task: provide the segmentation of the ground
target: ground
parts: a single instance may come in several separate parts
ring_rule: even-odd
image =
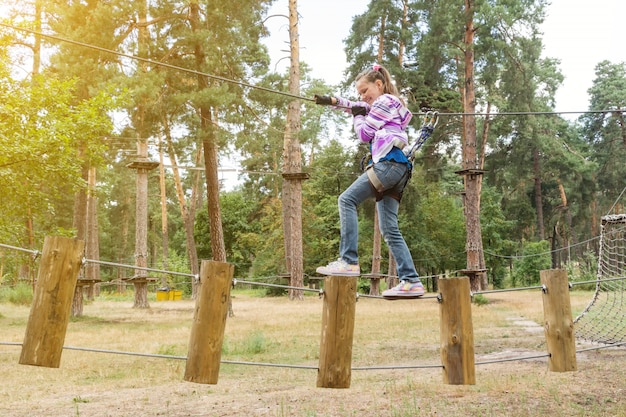
[[[617,348],[580,352],[577,356],[577,370],[573,372],[552,372],[548,370],[541,315],[541,295],[536,293],[525,294],[515,293],[489,297],[490,304],[472,307],[476,348],[476,385],[444,385],[440,366],[437,303],[430,300],[389,302],[369,299],[358,300],[352,366],[364,367],[415,364],[417,369],[352,370],[350,389],[316,388],[317,370],[230,364],[221,364],[219,382],[213,385],[184,382],[185,360],[65,350],[60,369],[18,365],[20,346],[0,346],[0,367],[3,376],[0,388],[0,416],[8,416],[307,416],[546,416],[626,416],[626,350]],[[235,317],[228,319],[222,360],[317,366],[320,335],[321,300],[314,296],[301,301],[236,294],[233,305]],[[185,355],[193,309],[193,301],[151,303],[151,309],[135,310],[129,302],[97,301],[85,306],[85,318],[71,320],[64,345],[110,350],[181,356]],[[0,342],[21,342],[30,309],[0,304]],[[573,293],[572,308],[580,312],[592,293]],[[498,362],[505,359],[539,356],[533,359]]]

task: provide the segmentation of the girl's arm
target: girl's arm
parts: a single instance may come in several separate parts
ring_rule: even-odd
[[[366,117],[360,116],[354,117],[354,128],[355,132],[361,141],[366,142],[370,142],[374,137],[377,131],[381,129],[386,124],[392,120],[393,116],[390,107],[382,100],[376,100],[371,108],[370,108]]]
[[[340,97],[332,97],[335,101],[334,105],[336,109],[342,110],[348,114],[352,114],[351,108],[357,106],[363,107],[366,109],[366,113],[370,111],[371,106],[365,102],[361,101],[351,101],[347,99]]]

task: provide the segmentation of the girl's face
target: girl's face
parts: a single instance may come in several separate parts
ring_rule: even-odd
[[[377,98],[383,94],[383,82],[377,79],[373,82],[367,81],[365,77],[363,77],[356,81],[356,88],[361,100],[371,105]]]

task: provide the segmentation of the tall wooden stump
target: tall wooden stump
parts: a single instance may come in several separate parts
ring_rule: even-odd
[[[234,265],[226,263],[206,260],[201,263],[200,282],[200,288],[197,296],[193,322],[191,330],[186,368],[184,377],[185,381],[208,384],[217,384],[219,373],[223,340],[226,320],[228,312],[230,293],[234,271]]]
[[[321,340],[317,387],[328,388],[349,388],[351,380],[351,367],[355,314],[357,282],[357,277],[331,276],[325,278],[324,291],[324,299],[322,315],[322,325]]]
[[[558,269],[540,271],[540,282],[544,287],[543,295],[544,323],[544,328],[549,356],[549,371],[562,372],[573,371],[577,370],[574,324],[572,317],[567,271]]]
[[[21,364],[59,368],[61,356],[72,305],[73,296],[84,252],[84,241],[61,237],[49,237],[45,238],[35,290],[19,362]]]
[[[473,331],[471,313],[470,282],[468,277],[439,279],[440,300],[441,354],[443,368],[444,383],[459,385],[475,385],[475,365]]]

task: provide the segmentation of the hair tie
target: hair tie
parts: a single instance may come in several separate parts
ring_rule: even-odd
[[[380,65],[376,64],[374,64],[372,68],[375,71],[380,71],[381,67]]]

